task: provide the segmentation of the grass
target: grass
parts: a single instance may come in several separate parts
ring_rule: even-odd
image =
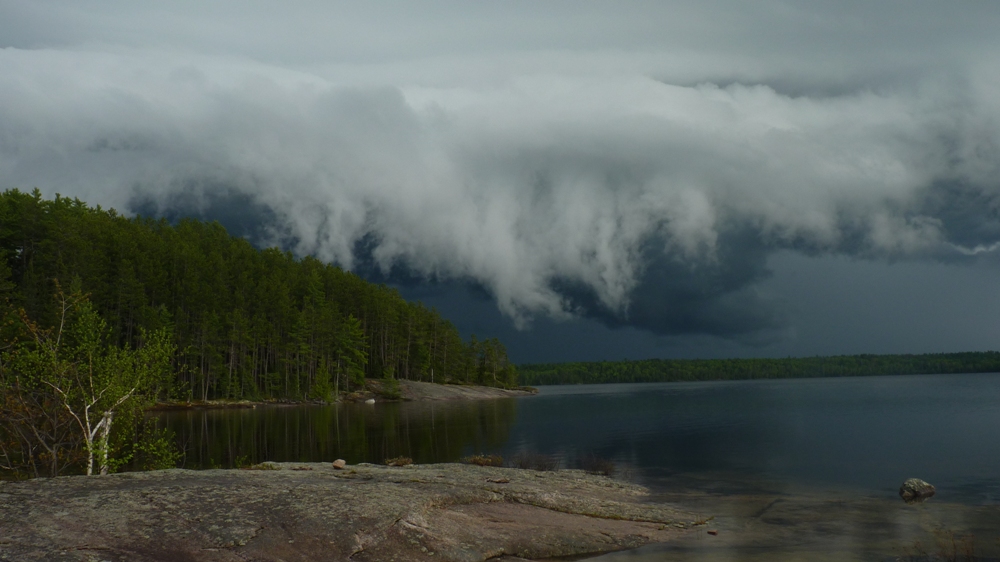
[[[385,459],[385,465],[390,466],[394,466],[398,467],[407,466],[413,464],[412,458],[400,456],[392,458]]]
[[[471,464],[481,466],[503,467],[504,463],[504,460],[502,456],[498,455],[485,455],[477,454],[461,459],[461,462],[465,464]]]

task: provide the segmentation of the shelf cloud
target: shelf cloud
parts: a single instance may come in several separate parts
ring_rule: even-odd
[[[415,14],[393,13],[368,36],[350,25],[378,14],[315,6],[331,32],[299,13],[274,18],[265,8],[228,14],[172,14],[173,24],[158,26],[153,11],[111,3],[74,27],[70,4],[59,4],[52,26],[33,26],[40,15],[21,6],[0,30],[0,175],[5,187],[40,188],[131,212],[198,215],[244,222],[256,243],[280,245],[352,268],[367,267],[430,282],[462,282],[484,288],[505,315],[524,327],[536,318],[590,317],[610,326],[632,326],[658,334],[704,334],[751,340],[787,327],[785,311],[755,289],[769,275],[768,258],[778,252],[884,261],[963,262],[995,253],[1000,243],[1000,51],[981,20],[952,17],[934,3],[915,3],[909,23],[865,7],[812,16],[799,2],[771,2],[772,18],[727,12],[735,5],[710,2],[663,7],[639,3],[612,15],[587,2],[560,26],[560,5],[517,4],[485,29],[485,16],[434,16],[436,3]],[[936,23],[941,32],[931,40],[920,35]],[[301,24],[301,33],[283,29],[280,22]]]

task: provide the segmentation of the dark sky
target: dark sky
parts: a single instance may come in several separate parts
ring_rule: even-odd
[[[0,187],[37,188],[132,213],[213,218],[262,245],[276,244],[339,264],[437,307],[466,333],[501,337],[517,361],[924,352],[998,349],[1000,260],[1000,12],[994,2],[863,1],[511,2],[245,2],[0,1]]]

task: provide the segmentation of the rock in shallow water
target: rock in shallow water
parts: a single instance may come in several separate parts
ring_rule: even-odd
[[[900,497],[907,503],[919,503],[935,495],[936,491],[934,486],[922,480],[915,478],[910,478],[905,481],[900,488],[899,493]]]
[[[100,559],[145,562],[173,560],[238,561],[381,561],[385,560],[473,562],[506,556],[529,559],[608,552],[671,539],[702,519],[667,506],[643,502],[644,488],[578,471],[548,472],[453,464],[408,466],[396,468],[361,464],[337,471],[331,464],[274,463],[279,470],[175,470],[94,477],[69,477],[5,483],[0,487],[0,560],[89,560],[96,554]]]

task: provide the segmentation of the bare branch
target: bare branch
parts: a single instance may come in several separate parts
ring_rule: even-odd
[[[70,414],[77,422],[79,424],[82,431],[87,432],[87,428],[81,419],[71,407],[69,398],[63,390],[49,381],[42,381],[50,386],[63,397],[63,405]]]

